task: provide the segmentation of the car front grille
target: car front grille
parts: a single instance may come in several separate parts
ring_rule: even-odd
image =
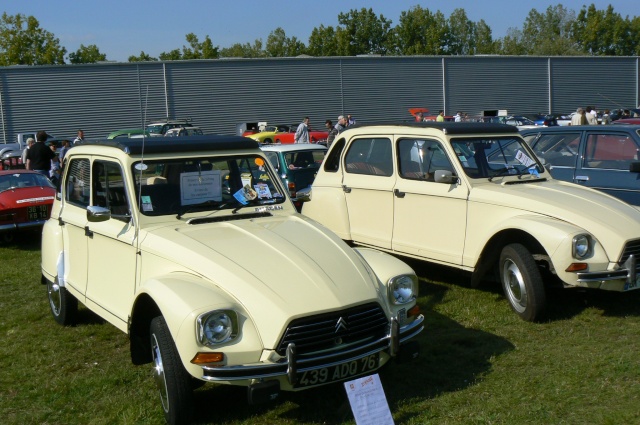
[[[302,356],[323,351],[329,352],[348,347],[352,348],[362,344],[370,343],[386,336],[389,328],[389,320],[380,306],[376,302],[336,312],[326,313],[298,319],[291,322],[287,328],[283,337],[276,350],[278,354],[285,355],[287,347],[290,343],[295,343],[298,354]]]
[[[640,239],[637,240],[629,241],[625,246],[623,253],[619,261],[619,264],[623,264],[628,259],[630,255],[634,255],[636,260],[640,259]]]

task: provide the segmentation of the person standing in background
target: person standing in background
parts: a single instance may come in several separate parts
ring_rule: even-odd
[[[49,172],[51,168],[51,160],[55,157],[55,153],[45,144],[48,137],[47,132],[40,130],[36,135],[36,142],[29,150],[28,148],[26,168],[32,170],[39,172],[49,178]]]
[[[26,168],[27,161],[27,157],[28,151],[32,146],[35,142],[35,140],[31,137],[26,140],[27,145],[22,152],[21,158],[22,162],[25,166]]]
[[[309,133],[308,126],[310,121],[308,117],[304,117],[303,121],[298,127],[295,134],[294,139],[294,143],[309,143]]]
[[[83,142],[84,140],[84,133],[82,129],[79,129],[77,132],[77,136],[74,140],[73,142],[74,144],[78,142]]]

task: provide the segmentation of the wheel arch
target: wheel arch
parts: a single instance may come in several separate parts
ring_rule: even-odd
[[[535,236],[524,230],[511,228],[512,229],[505,229],[492,236],[483,248],[474,268],[471,282],[474,287],[479,285],[480,282],[486,275],[497,267],[502,248],[511,243],[518,243],[526,247],[532,255],[537,256],[549,257],[544,247]]]

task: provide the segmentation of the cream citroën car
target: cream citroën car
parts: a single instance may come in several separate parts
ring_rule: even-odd
[[[166,420],[170,423],[187,423],[193,409],[192,380],[247,386],[250,402],[275,399],[281,390],[300,390],[372,373],[393,358],[414,358],[418,352],[417,342],[409,341],[423,329],[423,317],[416,303],[418,280],[412,269],[396,258],[372,249],[353,249],[328,230],[296,212],[282,183],[255,141],[237,136],[193,136],[171,140],[131,139],[79,143],[68,153],[61,188],[42,236],[42,283],[47,284],[50,307],[55,320],[64,326],[75,322],[78,301],[130,336],[133,364],[152,363]]]
[[[401,124],[360,126],[343,131],[331,147],[310,190],[298,191],[298,199],[311,199],[302,206],[302,213],[326,226],[342,238],[361,246],[367,246],[472,272],[471,282],[474,286],[487,277],[498,275],[506,297],[517,314],[529,321],[539,320],[543,315],[546,299],[545,284],[559,283],[567,287],[597,288],[615,291],[635,290],[640,287],[637,258],[640,253],[640,210],[602,192],[553,179],[513,126],[501,124],[459,123],[406,123]]]

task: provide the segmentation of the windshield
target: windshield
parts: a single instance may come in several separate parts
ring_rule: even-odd
[[[544,171],[543,166],[521,138],[505,137],[507,138],[458,138],[452,139],[451,143],[456,155],[466,174],[471,178],[493,178],[506,175],[532,175],[536,176]]]
[[[159,125],[147,125],[147,126],[146,130],[151,133],[158,134],[163,134],[163,125],[161,124],[157,124]]]
[[[136,198],[140,197],[139,211],[145,215],[164,215],[175,214],[180,216],[191,212],[230,209],[234,210],[247,206],[258,206],[284,203],[285,199],[277,179],[272,175],[263,158],[255,155],[157,160],[148,160],[143,163],[138,162],[133,165],[133,170],[136,180]]]
[[[0,175],[0,192],[11,189],[34,187],[54,187],[54,185],[43,175],[39,173],[16,173],[12,174],[6,174]]]

